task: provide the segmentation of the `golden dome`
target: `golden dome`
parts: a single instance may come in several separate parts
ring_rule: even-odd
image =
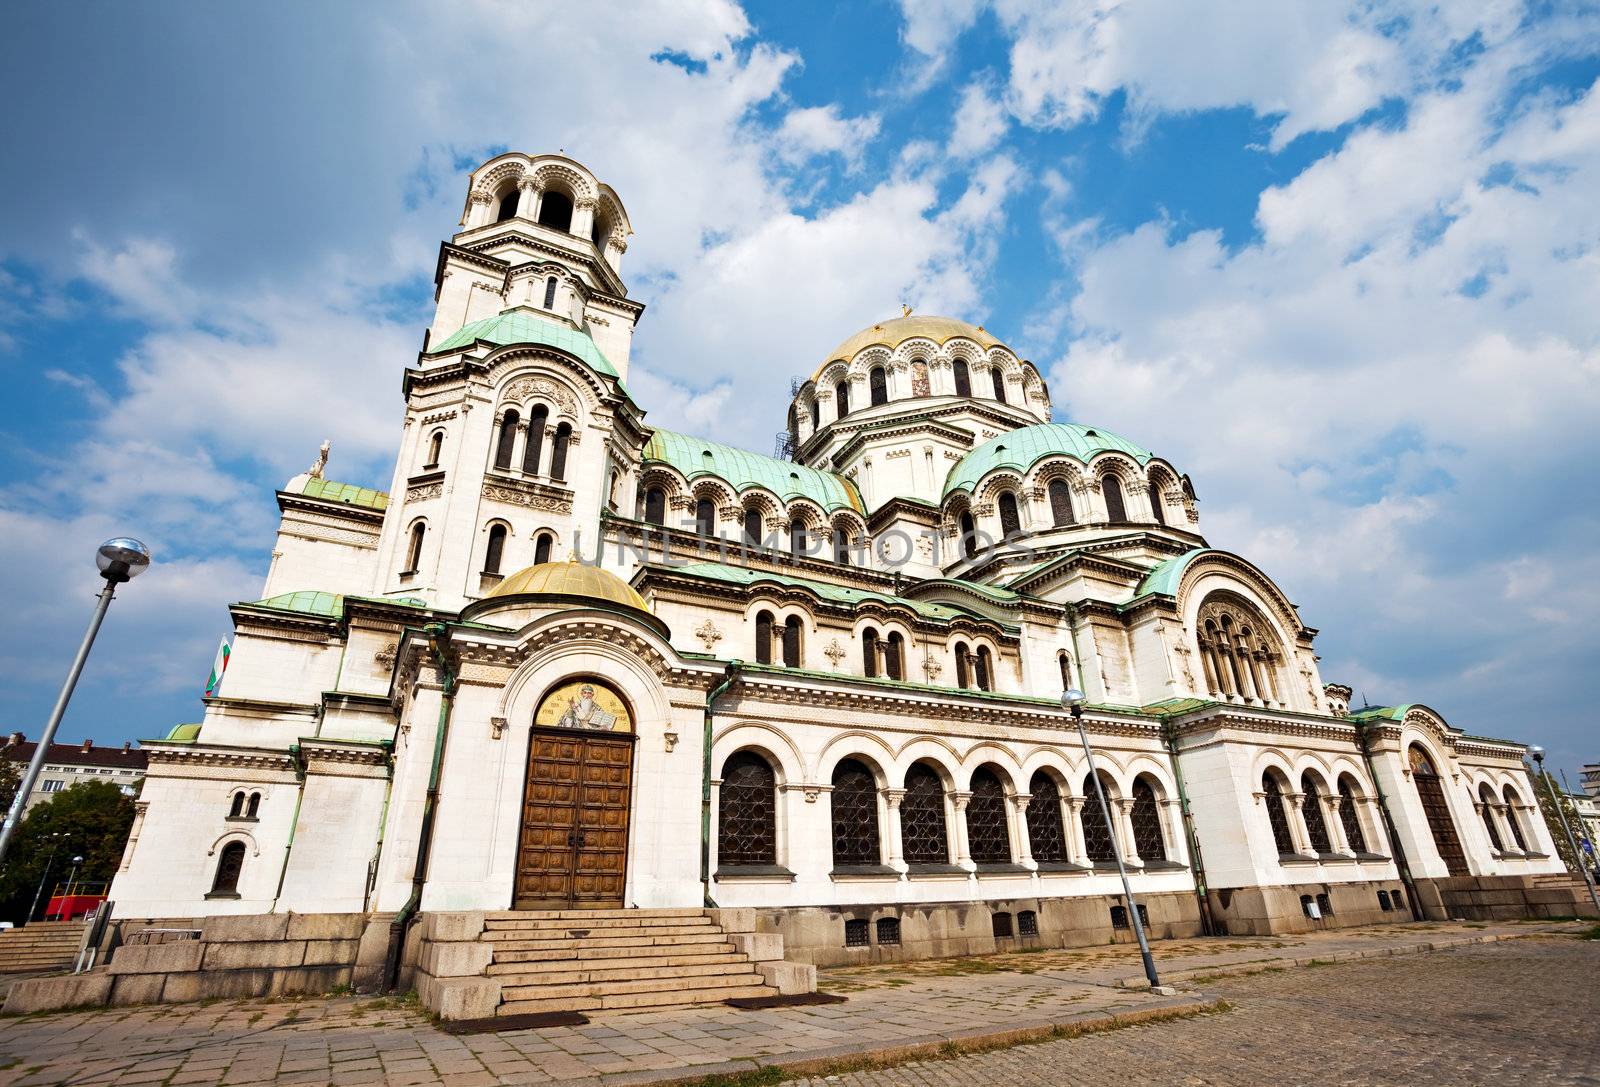
[[[640,594],[616,575],[602,569],[575,561],[546,563],[530,566],[508,575],[484,599],[489,599],[526,594],[550,594],[601,601],[649,613],[649,607]]]
[[[850,337],[831,352],[817,371],[813,379],[835,361],[849,362],[862,350],[871,346],[883,346],[891,350],[914,338],[926,338],[940,345],[952,339],[961,338],[972,340],[984,348],[1003,345],[1001,341],[980,327],[950,317],[913,315],[883,321]]]

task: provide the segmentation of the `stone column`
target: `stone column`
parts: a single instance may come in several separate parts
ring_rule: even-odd
[[[1077,796],[1070,796],[1063,799],[1065,818],[1064,829],[1070,862],[1092,867],[1092,862],[1088,859],[1081,815],[1086,798]]]
[[[954,814],[953,818],[956,850],[956,864],[971,871],[975,869],[975,865],[970,856],[970,850],[966,819],[966,809],[973,793],[957,791],[949,794]]]
[[[906,794],[905,789],[881,789],[880,794],[884,799],[886,807],[885,831],[888,865],[904,874],[908,867],[902,853],[901,804]]]
[[[1031,840],[1026,815],[1032,794],[1018,793],[1011,796],[1011,817],[1014,831],[1013,840],[1016,844],[1016,861],[1025,868],[1036,869],[1037,865],[1031,853]]]
[[[538,217],[539,206],[542,190],[532,177],[526,176],[521,180],[517,216],[536,222]]]
[[[1335,852],[1352,855],[1354,851],[1348,839],[1341,814],[1343,799],[1338,793],[1331,793],[1320,798],[1324,806],[1324,819],[1329,831],[1332,846]]]
[[[1166,809],[1166,824],[1164,831],[1167,841],[1167,851],[1169,859],[1177,863],[1187,864],[1191,863],[1187,850],[1188,844],[1183,824],[1181,800],[1170,799],[1162,802]]]
[[[1363,794],[1358,800],[1367,806],[1368,817],[1363,828],[1367,838],[1368,847],[1372,852],[1390,857],[1394,856],[1393,846],[1388,837],[1388,829],[1385,825],[1376,797]]]
[[[1509,808],[1503,803],[1495,803],[1491,805],[1498,825],[1502,841],[1503,850],[1509,852],[1517,851],[1516,838],[1511,833],[1509,818]]]
[[[511,471],[522,473],[530,430],[527,421],[520,421],[517,425],[510,466]]]
[[[471,196],[465,227],[470,230],[487,224],[490,218],[490,208],[493,201],[489,194],[475,191]]]
[[[590,196],[574,200],[574,208],[571,226],[571,233],[575,236],[585,239],[589,239],[592,231],[596,205],[596,200]]]
[[[1282,794],[1288,811],[1288,824],[1296,853],[1310,855],[1314,852],[1310,847],[1309,832],[1304,819],[1303,804],[1304,794],[1297,792],[1287,792]]]
[[[1137,845],[1131,822],[1131,813],[1133,801],[1129,798],[1108,798],[1113,813],[1114,831],[1122,845],[1122,851],[1125,863],[1131,866],[1142,866],[1142,861],[1137,852]]]

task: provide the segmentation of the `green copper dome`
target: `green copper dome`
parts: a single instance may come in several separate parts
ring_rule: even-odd
[[[855,486],[843,477],[788,461],[753,453],[731,446],[665,430],[657,430],[642,452],[644,461],[669,464],[690,480],[702,475],[711,475],[724,481],[740,493],[752,487],[763,487],[783,499],[803,497],[816,503],[829,513],[842,507],[864,513],[865,508]]]
[[[989,472],[998,468],[1010,468],[1024,473],[1040,460],[1051,455],[1069,455],[1086,464],[1096,453],[1114,451],[1130,455],[1142,466],[1152,460],[1152,453],[1104,429],[1074,424],[1049,423],[1025,427],[1002,434],[976,447],[963,457],[948,474],[943,491],[946,496],[957,490],[970,490]]]
[[[552,347],[576,356],[597,373],[614,378],[618,377],[617,371],[587,334],[553,321],[549,315],[528,307],[512,307],[494,316],[470,323],[436,344],[431,344],[425,353],[432,355],[463,348],[480,341],[497,345],[536,344]]]

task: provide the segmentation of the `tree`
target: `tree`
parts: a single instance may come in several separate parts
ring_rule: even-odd
[[[22,772],[21,765],[7,757],[0,756],[0,817],[9,810],[21,781]]]
[[[1555,843],[1558,855],[1570,872],[1581,876],[1580,862],[1575,859],[1559,816],[1551,802],[1552,791],[1560,799],[1561,809],[1574,836],[1583,837],[1583,826],[1576,808],[1564,789],[1547,770],[1537,775],[1536,792],[1539,808],[1551,836]]]
[[[81,855],[84,859],[77,876],[81,881],[108,883],[117,870],[134,816],[134,802],[111,782],[95,781],[74,785],[31,809],[18,828],[0,874],[0,920],[24,922],[40,880],[50,871],[46,894],[69,874],[72,856]]]

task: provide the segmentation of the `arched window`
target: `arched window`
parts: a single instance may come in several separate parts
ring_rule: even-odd
[[[782,645],[784,667],[797,668],[802,666],[802,622],[797,616],[789,616],[784,622]]]
[[[870,403],[874,406],[888,403],[887,377],[885,369],[881,366],[876,366],[871,369],[869,376]]]
[[[1302,797],[1302,814],[1306,825],[1311,850],[1318,855],[1332,853],[1331,839],[1322,809],[1319,782],[1316,776],[1308,771],[1302,775],[1301,783]]]
[[[1129,816],[1134,839],[1135,851],[1142,861],[1165,861],[1167,857],[1158,804],[1154,789],[1146,778],[1141,777],[1135,781],[1132,791],[1132,803]]]
[[[696,501],[696,531],[699,535],[709,537],[715,534],[715,505],[711,499],[703,497]]]
[[[1524,852],[1529,852],[1529,847],[1523,831],[1518,810],[1520,805],[1519,797],[1511,786],[1507,785],[1504,789],[1503,797],[1506,807],[1506,819],[1513,838],[1518,849]]]
[[[1415,785],[1437,850],[1450,876],[1463,876],[1469,873],[1444,793],[1441,781],[1428,754],[1420,745],[1413,744],[1408,751],[1408,759]]]
[[[978,689],[985,691],[993,691],[993,665],[991,653],[987,646],[979,645],[977,652],[976,659],[975,678]]]
[[[969,652],[967,645],[962,642],[956,642],[954,649],[956,664],[957,684],[958,688],[965,689],[969,687],[970,679]]]
[[[229,818],[239,818],[243,816],[243,812],[245,800],[245,793],[236,791],[233,795],[229,813]]]
[[[1004,404],[1007,400],[1004,374],[999,367],[991,367],[990,371],[991,375],[994,398]]]
[[[508,409],[503,416],[494,459],[494,467],[500,469],[509,469],[511,465],[520,416],[517,411]]]
[[[1071,664],[1070,657],[1064,650],[1058,653],[1058,664],[1060,675],[1061,688],[1063,692],[1074,689],[1075,685],[1071,673]]]
[[[969,559],[975,557],[977,549],[977,535],[975,522],[971,512],[963,511],[959,518],[962,551],[964,556]]]
[[[535,541],[534,564],[544,564],[550,562],[554,538],[552,534],[547,532],[538,534]]]
[[[492,524],[489,529],[482,572],[486,574],[499,574],[501,569],[504,547],[507,534],[507,526],[500,524]]]
[[[1085,776],[1083,787],[1082,822],[1087,860],[1095,864],[1113,863],[1116,857],[1111,828],[1095,791],[1095,784],[1093,776]],[[1099,780],[1106,791],[1107,805],[1111,803],[1114,795],[1108,778],[1102,773]]]
[[[1262,785],[1263,799],[1276,849],[1280,855],[1291,855],[1296,852],[1289,825],[1286,802],[1277,777],[1270,772],[1263,774]]]
[[[862,635],[863,673],[867,678],[877,677],[878,669],[879,641],[877,631],[870,627],[863,630]]]
[[[768,611],[762,611],[756,615],[756,658],[758,664],[772,664],[773,632],[774,619],[772,613]]]
[[[550,276],[546,279],[544,296],[543,307],[548,310],[553,309],[555,300],[558,281],[557,276]]]
[[[430,438],[429,442],[427,459],[424,468],[429,469],[437,468],[440,462],[444,437],[444,431],[435,431]]]
[[[523,472],[536,475],[539,471],[544,437],[548,419],[548,409],[542,405],[537,405],[529,411],[527,428],[528,432],[524,451]]]
[[[1102,477],[1101,482],[1102,491],[1107,511],[1107,517],[1110,522],[1125,522],[1127,517],[1122,489],[1119,479],[1114,475],[1108,473]]]
[[[963,397],[971,397],[970,373],[967,362],[963,359],[957,358],[953,364],[953,372],[956,395]]]
[[[1057,478],[1051,481],[1048,486],[1048,496],[1050,504],[1053,524],[1057,527],[1073,524],[1075,520],[1069,485],[1066,480]]]
[[[980,767],[972,776],[966,815],[969,850],[972,860],[978,863],[1008,863],[1011,859],[1010,843],[1005,810],[1006,799],[1003,787],[997,775],[987,767]]]
[[[1504,852],[1504,846],[1494,816],[1494,808],[1496,804],[1496,798],[1492,788],[1485,782],[1480,786],[1479,795],[1479,804],[1481,817],[1493,848],[1497,852]]]
[[[1002,533],[1002,536],[1007,538],[1021,531],[1020,516],[1016,497],[1010,491],[1000,493],[997,503]]]
[[[789,542],[791,554],[796,557],[805,556],[807,551],[807,534],[803,521],[797,517],[790,520],[789,528]]]
[[[724,765],[719,795],[718,848],[719,867],[767,866],[776,864],[776,784],[774,771],[766,760],[753,752],[743,751],[732,755]]]
[[[1352,850],[1359,854],[1369,852],[1357,807],[1358,793],[1348,773],[1339,779],[1338,788],[1340,799],[1340,817],[1346,838]]]
[[[564,193],[554,190],[546,190],[541,199],[537,222],[558,231],[571,233],[573,205],[572,199]]]
[[[562,422],[557,428],[552,444],[552,453],[550,471],[552,479],[564,482],[568,450],[572,435],[572,426],[566,422]]]
[[[887,640],[884,655],[886,676],[890,679],[898,681],[903,678],[903,638],[899,632],[891,632]]]
[[[426,523],[418,520],[411,528],[408,543],[406,564],[401,574],[413,574],[419,572],[426,531]]]
[[[1153,476],[1149,481],[1149,489],[1148,493],[1153,515],[1157,523],[1166,525],[1162,479]]]
[[[1034,773],[1029,786],[1030,798],[1025,812],[1032,857],[1040,863],[1066,863],[1068,859],[1062,816],[1061,797],[1055,779],[1043,771]]]
[[[847,529],[841,525],[836,525],[833,530],[833,556],[836,563],[842,565],[849,565],[851,561],[850,550],[850,539]]]
[[[245,857],[245,846],[243,842],[235,841],[223,846],[220,852],[210,896],[217,897],[238,897],[238,885]]]
[[[924,763],[918,762],[908,769],[905,780],[905,794],[901,804],[902,855],[908,864],[943,864],[949,861],[946,831],[944,787],[937,773]]]
[[[821,426],[820,413],[820,401],[813,396],[810,406],[810,414],[812,430],[816,430]]]
[[[665,525],[666,511],[666,492],[661,486],[647,488],[645,498],[644,519],[650,523],[658,525]]]
[[[761,510],[757,507],[751,506],[745,508],[743,515],[743,525],[744,541],[751,545],[760,545],[763,520]]]
[[[876,779],[866,765],[854,759],[844,759],[835,767],[832,777],[833,790],[830,794],[834,866],[879,865],[881,861]]]
[[[836,384],[835,389],[836,418],[844,418],[849,412],[849,387],[847,381],[841,381]]]
[[[513,186],[500,200],[497,212],[497,222],[502,222],[517,216],[519,201],[519,190]]]
[[[259,808],[261,800],[261,792],[254,792],[250,794],[245,810],[245,814],[247,818],[254,819],[258,818]]]
[[[1214,594],[1204,601],[1198,614],[1199,642],[1203,671],[1212,695],[1280,701],[1277,673],[1284,656],[1264,617],[1243,599],[1227,594]]]

